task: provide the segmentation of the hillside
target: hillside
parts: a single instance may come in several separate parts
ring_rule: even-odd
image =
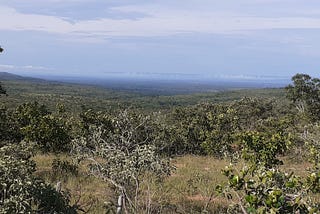
[[[30,204],[41,203],[47,214],[52,208],[60,213],[80,213],[80,209],[87,213],[103,213],[107,210],[117,210],[116,203],[120,199],[128,201],[136,201],[134,205],[124,206],[132,213],[225,213],[232,208],[236,209],[235,213],[241,213],[237,208],[229,205],[250,199],[252,192],[261,198],[246,202],[247,211],[258,200],[257,207],[265,208],[270,197],[274,198],[274,192],[280,196],[275,199],[276,204],[266,208],[270,210],[278,209],[278,203],[285,203],[282,213],[290,213],[302,204],[301,209],[303,214],[310,207],[317,211],[320,199],[319,182],[319,153],[318,140],[320,135],[318,123],[320,102],[314,102],[315,94],[319,94],[318,79],[302,74],[293,77],[294,83],[285,89],[246,89],[172,96],[148,96],[135,93],[127,93],[86,85],[26,79],[5,74],[11,78],[2,81],[8,90],[8,96],[1,96],[0,117],[0,160],[4,163],[2,183],[9,187],[18,180],[21,189],[31,188],[31,194],[20,191],[10,194],[9,197],[18,195]],[[296,97],[305,99],[305,112],[299,112],[293,102]],[[282,201],[293,194],[303,196],[302,201]],[[232,200],[233,194],[239,194],[241,201]],[[144,212],[145,207],[149,207],[159,212]],[[305,90],[300,94],[295,93],[301,89]],[[121,191],[127,191],[123,197]],[[309,134],[304,135],[306,128]]]
[[[9,106],[13,107],[25,102],[36,100],[49,106],[55,106],[56,103],[63,103],[69,108],[78,111],[85,106],[99,110],[103,110],[117,106],[132,107],[152,110],[159,109],[168,109],[175,106],[185,106],[192,105],[203,102],[223,102],[227,101],[238,100],[244,97],[277,98],[285,97],[282,89],[273,88],[259,89],[239,89],[200,93],[173,95],[149,95],[130,92],[128,91],[108,89],[100,86],[50,81],[34,78],[24,77],[4,72],[0,72],[0,80],[8,92],[9,96],[3,98],[3,102]]]
[[[45,80],[37,78],[27,77],[14,74],[6,72],[0,72],[0,80],[3,81],[15,81],[19,80],[20,81],[41,82],[45,82]]]

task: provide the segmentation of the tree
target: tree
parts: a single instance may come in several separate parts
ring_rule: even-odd
[[[296,75],[292,77],[293,84],[288,85],[286,88],[287,93],[287,97],[295,104],[299,112],[303,113],[307,113],[311,118],[312,119],[320,119],[320,79],[316,78],[312,78],[312,77],[306,74],[296,74]]]
[[[151,125],[150,117],[138,114],[133,112],[124,111],[119,113],[115,118],[105,114],[101,124],[94,122],[96,124],[88,126],[85,136],[73,140],[74,147],[73,152],[79,158],[91,161],[90,167],[90,173],[95,176],[100,178],[105,181],[109,182],[116,190],[116,194],[119,196],[118,200],[117,213],[121,213],[121,209],[126,213],[141,213],[141,203],[145,202],[140,197],[142,193],[141,186],[147,175],[154,174],[161,182],[161,178],[169,175],[171,169],[169,160],[160,156],[155,145],[153,134],[153,129]]]

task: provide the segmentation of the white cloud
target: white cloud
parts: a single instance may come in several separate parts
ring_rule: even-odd
[[[0,71],[4,71],[13,69],[16,67],[13,65],[0,64]]]
[[[307,17],[278,17],[280,18],[250,16],[241,14],[233,13],[194,11],[165,8],[158,5],[146,5],[142,6],[133,6],[115,7],[112,11],[119,12],[137,12],[149,15],[139,19],[120,19],[122,20],[104,18],[102,19],[79,21],[73,23],[69,22],[63,17],[59,17],[44,15],[28,14],[19,12],[12,8],[0,6],[0,30],[27,31],[40,31],[90,39],[99,38],[104,38],[120,36],[162,36],[173,35],[183,33],[203,33],[226,34],[241,33],[249,31],[275,29],[320,29],[320,19]],[[53,1],[61,1],[59,0],[50,0]]]
[[[4,71],[8,72],[17,71],[21,72],[26,71],[53,71],[53,69],[52,68],[48,68],[43,66],[25,65],[21,66],[17,65],[4,64],[0,64],[0,71]]]
[[[27,65],[23,66],[20,66],[20,68],[30,70],[52,70],[52,69],[42,66]]]

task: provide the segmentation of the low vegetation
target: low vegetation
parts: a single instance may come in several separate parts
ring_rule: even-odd
[[[292,79],[292,83],[284,90],[271,90],[274,94],[269,94],[262,90],[226,92],[223,98],[221,93],[177,96],[174,106],[171,102],[172,97],[161,97],[164,105],[155,104],[154,97],[139,98],[146,101],[151,100],[147,105],[134,101],[129,106],[123,101],[130,102],[132,98],[128,99],[124,98],[119,99],[120,105],[93,94],[91,98],[66,90],[63,95],[52,94],[53,101],[33,90],[24,95],[16,95],[9,81],[5,82],[8,96],[3,92],[0,99],[4,101],[0,109],[0,172],[1,176],[0,197],[0,213],[7,213],[260,213],[319,213],[320,172],[319,115],[320,81],[305,74],[297,74]],[[254,92],[265,93],[264,98],[242,96]],[[24,103],[13,103],[20,96],[25,96]],[[85,106],[75,108],[71,106],[79,105],[79,98]],[[101,104],[109,103],[104,108]],[[39,97],[38,102],[32,100]],[[20,86],[27,86],[25,82]]]

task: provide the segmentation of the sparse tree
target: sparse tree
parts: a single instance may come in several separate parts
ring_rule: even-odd
[[[316,78],[312,78],[312,77],[306,74],[296,74],[296,75],[292,77],[293,84],[291,86],[291,84],[286,87],[287,92],[287,96],[296,106],[299,112],[304,113],[308,113],[311,118],[314,119],[319,119],[320,117],[320,79]]]
[[[117,209],[117,213],[141,213],[141,186],[146,175],[153,174],[160,180],[164,177],[169,175],[171,168],[168,159],[161,157],[157,152],[152,134],[152,129],[150,126],[150,117],[128,112],[123,110],[117,117],[107,119],[107,115],[104,117],[107,125],[90,125],[87,136],[73,140],[74,146],[74,152],[80,159],[84,158],[91,161],[90,168],[90,173],[109,183],[115,188],[118,195]]]

